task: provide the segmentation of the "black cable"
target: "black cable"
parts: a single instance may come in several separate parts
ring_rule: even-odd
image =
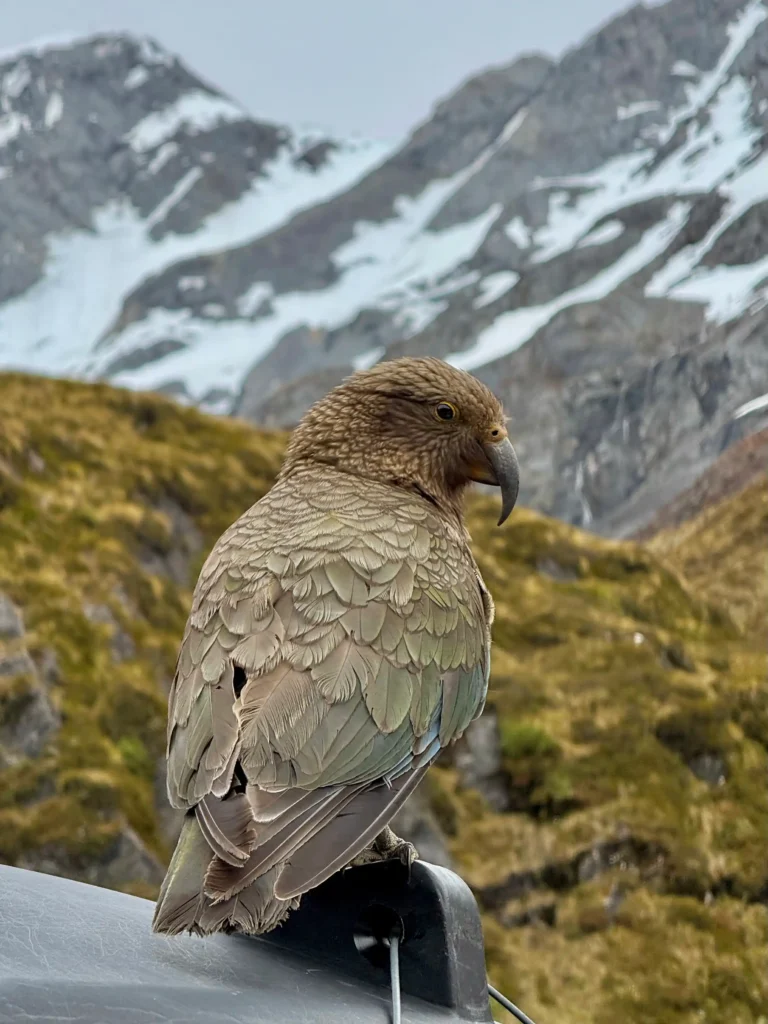
[[[390,959],[390,968],[392,999],[392,1024],[401,1024],[401,999],[400,982],[399,959],[399,951],[400,937],[397,933],[393,932],[389,939]]]
[[[523,1024],[535,1024],[530,1018],[506,997],[496,989],[489,983],[488,988],[489,995],[511,1013]]]

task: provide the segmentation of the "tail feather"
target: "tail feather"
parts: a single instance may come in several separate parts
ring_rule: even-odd
[[[257,879],[245,889],[230,899],[214,903],[204,892],[204,879],[214,855],[193,812],[186,818],[158,898],[152,925],[153,932],[172,935],[187,932],[200,936],[220,932],[240,931],[250,934],[261,934],[277,926],[299,903],[298,899],[280,900],[273,895],[281,864]]]
[[[218,931],[236,931],[248,934],[263,934],[278,926],[292,910],[299,906],[299,898],[280,900],[274,896],[275,883],[283,865],[278,865],[257,879],[233,897],[216,903],[207,898],[198,920],[202,935]]]
[[[424,767],[400,776],[388,786],[384,784],[364,788],[355,793],[330,824],[326,823],[301,845],[281,872],[276,885],[276,894],[283,899],[291,899],[319,885],[337,871],[345,867],[371,843],[405,801],[427,771]]]
[[[355,790],[348,791],[340,786],[324,800],[315,801],[315,805],[296,819],[290,821],[277,831],[267,825],[268,838],[253,850],[247,862],[235,868],[217,857],[213,862],[205,878],[205,892],[215,899],[230,898],[243,890],[262,875],[278,868],[278,874],[303,843],[324,825],[333,820],[341,807],[355,796]]]

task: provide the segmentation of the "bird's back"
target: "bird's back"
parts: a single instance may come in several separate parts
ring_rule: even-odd
[[[169,706],[168,784],[171,803],[194,811],[214,860],[206,873],[208,895],[229,902],[256,880],[271,872],[274,897],[287,901],[350,861],[383,827],[443,747],[458,737],[482,708],[487,686],[492,605],[473,561],[462,525],[416,492],[319,466],[296,469],[242,516],[220,539],[201,570],[180,654]]]

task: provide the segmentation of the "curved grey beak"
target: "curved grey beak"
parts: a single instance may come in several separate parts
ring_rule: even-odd
[[[502,507],[498,525],[502,525],[510,515],[516,503],[519,491],[519,469],[517,457],[513,446],[507,437],[500,442],[483,444],[483,450],[491,465],[495,478],[495,483],[501,488]]]

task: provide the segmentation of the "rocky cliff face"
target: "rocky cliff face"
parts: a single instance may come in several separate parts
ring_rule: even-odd
[[[692,485],[719,456],[727,459],[730,446],[768,424],[768,405],[749,410],[741,400],[745,394],[760,394],[768,380],[768,313],[764,310],[723,329],[722,333],[647,366],[617,366],[612,373],[588,374],[565,389],[563,410],[567,429],[558,436],[557,457],[558,480],[550,506],[554,514],[585,526],[596,524],[602,531],[626,535],[646,524],[658,508]]]
[[[453,865],[470,883],[482,908],[490,975],[536,1019],[583,1024],[687,1024],[701,1015],[753,1024],[765,1019],[768,879],[766,866],[768,738],[764,628],[766,594],[754,585],[768,527],[768,476],[757,474],[727,499],[652,541],[652,547],[609,541],[520,507],[502,529],[496,528],[497,501],[478,499],[470,507],[469,524],[480,567],[496,599],[492,678],[487,710],[456,747],[445,753],[396,823],[428,859]],[[154,896],[179,823],[166,804],[162,771],[167,692],[197,572],[215,539],[273,481],[285,439],[230,420],[205,416],[161,397],[22,375],[0,375],[0,404],[11,427],[0,433],[0,860]]]
[[[763,429],[742,439],[726,451],[699,477],[693,485],[677,495],[673,501],[662,507],[653,519],[634,537],[638,540],[649,540],[663,531],[675,530],[714,505],[718,505],[740,493],[757,479],[765,476],[768,472],[768,429]]]
[[[556,62],[530,55],[468,81],[398,148],[308,135],[254,120],[150,42],[111,36],[16,57],[0,66],[0,261],[0,362],[49,372],[107,378],[130,387],[160,389],[186,400],[276,426],[291,425],[311,402],[355,367],[406,352],[439,354],[482,375],[505,398],[526,468],[523,500],[535,507],[609,533],[635,530],[735,439],[763,425],[765,417],[735,414],[765,391],[766,207],[768,200],[768,10],[761,0],[673,0],[661,6],[632,8]]]

